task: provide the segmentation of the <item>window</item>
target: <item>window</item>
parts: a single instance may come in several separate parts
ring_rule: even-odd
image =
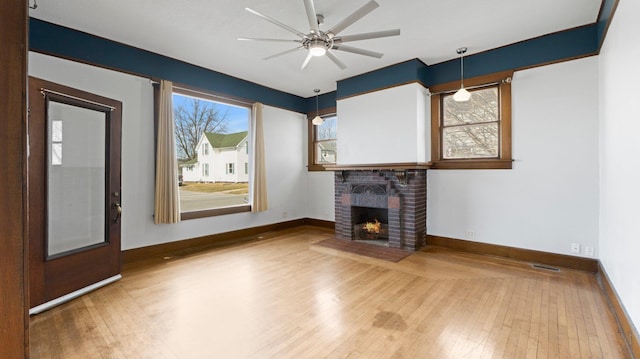
[[[51,132],[51,165],[62,165],[62,133],[63,135],[62,127],[62,120],[52,120],[50,132]]]
[[[455,102],[452,97],[461,85],[459,81],[431,87],[431,108],[432,168],[439,169],[512,169],[511,148],[511,79],[513,72],[509,71],[465,80],[465,87],[472,93],[471,100],[467,102]]]
[[[313,125],[309,119],[309,170],[325,170],[324,166],[336,164],[337,158],[337,116],[334,114],[330,114],[322,116],[324,122],[320,125]]]
[[[251,162],[249,151],[249,129],[251,114],[251,105],[225,99],[197,91],[174,87],[173,99],[177,156],[182,176],[182,186],[180,186],[180,203],[183,220],[225,214],[250,211],[248,172],[231,178],[227,175],[235,173],[235,168]],[[218,192],[225,192],[224,196],[210,195]]]
[[[245,162],[244,165],[244,173],[247,174],[248,174],[248,162]]]

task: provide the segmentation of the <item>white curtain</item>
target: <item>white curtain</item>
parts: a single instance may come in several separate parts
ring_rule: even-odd
[[[260,212],[265,211],[268,209],[266,176],[265,161],[263,128],[263,121],[262,117],[263,107],[262,103],[254,103],[252,107],[252,125],[254,140],[254,166],[252,186],[252,212]]]
[[[178,181],[178,169],[175,144],[174,118],[172,100],[172,82],[163,80],[160,83],[158,117],[156,161],[155,204],[155,214],[154,219],[156,224],[161,224],[176,223],[180,222],[180,207]]]

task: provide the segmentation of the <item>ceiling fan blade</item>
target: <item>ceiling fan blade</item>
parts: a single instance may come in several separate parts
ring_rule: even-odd
[[[309,52],[302,65],[301,69],[305,70],[304,69],[306,68],[310,61],[313,56],[312,56],[311,52]]]
[[[304,0],[304,3],[307,16],[310,28],[311,31],[317,34],[319,34],[319,27],[313,0]]]
[[[338,59],[335,55],[331,50],[329,50],[326,52],[326,56],[334,62],[339,68],[343,70],[346,69],[346,65]]]
[[[254,10],[249,8],[245,8],[245,10],[249,11],[249,12],[254,14],[286,30],[293,33],[298,36],[304,39],[305,35],[305,34],[279,21],[270,17],[260,13]]]
[[[400,29],[391,30],[372,32],[364,33],[351,35],[347,35],[334,38],[334,42],[346,42],[364,40],[378,38],[394,36],[400,35]]]
[[[332,27],[328,32],[332,33],[336,35],[340,32],[360,19],[378,7],[380,5],[376,1],[372,0],[369,2],[340,22]]]
[[[244,41],[253,41],[272,42],[294,42],[301,43],[302,41],[303,40],[298,40],[278,39],[258,38],[237,38],[237,40]]]
[[[263,58],[263,60],[267,60],[283,55],[296,51],[304,47],[301,46],[299,47],[298,47],[288,50]]]
[[[338,44],[333,44],[335,45],[331,48],[334,50],[349,52],[356,54],[368,56],[377,58],[381,58],[384,54],[372,51],[362,49],[344,45]]]

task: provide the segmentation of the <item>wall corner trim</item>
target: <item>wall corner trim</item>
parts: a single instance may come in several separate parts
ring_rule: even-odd
[[[598,282],[606,297],[608,303],[614,315],[620,329],[622,335],[633,358],[640,358],[640,335],[634,325],[627,313],[615,289],[608,276],[606,271],[601,262],[598,264],[598,271],[597,276]]]

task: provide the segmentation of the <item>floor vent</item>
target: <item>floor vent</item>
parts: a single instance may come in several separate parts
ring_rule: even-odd
[[[542,265],[537,264],[533,264],[532,266],[533,268],[547,270],[556,272],[560,272],[560,269],[558,268]]]

